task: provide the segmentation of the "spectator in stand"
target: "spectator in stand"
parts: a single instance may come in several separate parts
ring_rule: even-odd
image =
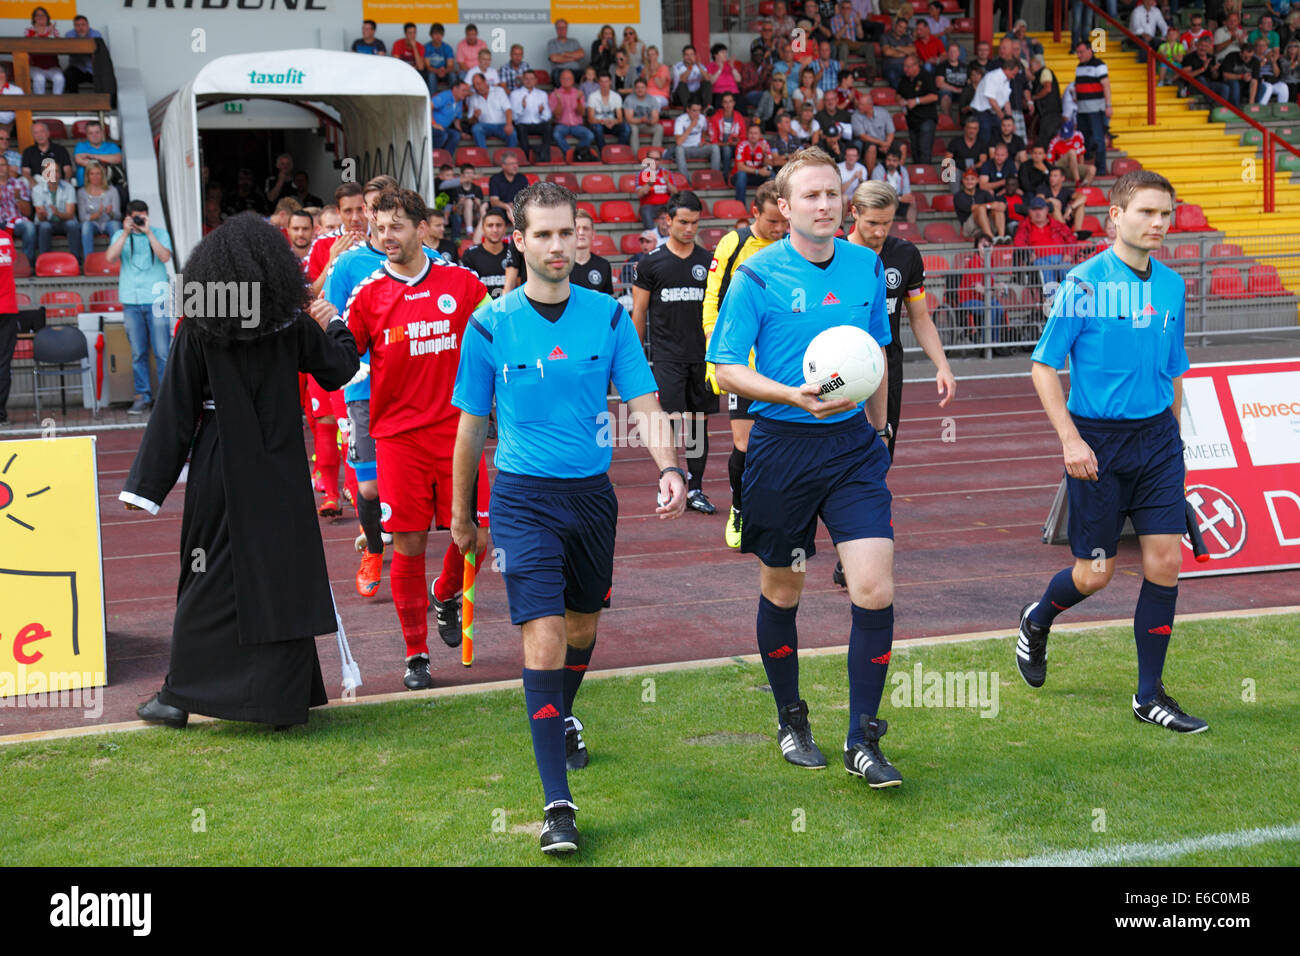
[[[719,146],[721,167],[729,175],[733,167],[736,149],[746,138],[746,123],[744,118],[735,108],[735,98],[731,93],[722,94],[720,108],[715,110],[709,121],[711,141]]]
[[[520,146],[529,154],[532,164],[542,160],[549,161],[552,138],[551,122],[552,114],[547,94],[537,88],[536,75],[530,70],[522,74],[522,86],[509,96]],[[530,145],[534,134],[541,140],[538,148],[535,152]]]
[[[916,49],[916,55],[927,72],[933,75],[940,69],[947,52],[943,40],[932,35],[925,19],[917,21],[914,32],[914,45]]]
[[[1003,117],[1013,115],[1010,104],[1012,93],[1012,81],[1020,71],[1020,63],[1012,59],[1005,59],[999,62],[999,68],[990,70],[980,82],[971,102],[971,107],[979,122],[982,136],[987,140],[992,140],[1000,128],[1000,122]]]
[[[431,139],[432,148],[445,150],[454,156],[462,137],[460,125],[463,113],[464,103],[470,92],[469,85],[462,80],[454,81],[450,88],[434,95],[431,101],[432,118]]]
[[[64,72],[59,68],[58,55],[30,53],[28,57],[33,95],[45,95],[48,89],[54,95],[60,95],[64,92],[65,82]],[[43,6],[34,7],[31,17],[31,26],[25,29],[24,37],[52,39],[60,36],[55,24],[51,22],[48,12]]]
[[[1059,129],[1063,118],[1059,83],[1053,72],[1047,67],[1042,56],[1036,56],[1031,59],[1031,65],[1034,76],[1030,91],[1034,109],[1034,114],[1037,118],[1036,133],[1034,138],[1043,143],[1048,143]]]
[[[93,251],[95,234],[106,234],[111,241],[122,228],[122,215],[119,193],[106,182],[106,168],[93,160],[84,167],[84,184],[77,192],[77,218],[80,223],[80,244],[84,254],[88,255]]]
[[[954,197],[954,207],[962,236],[977,241],[980,247],[1010,241],[1006,233],[1006,203],[996,199],[986,191],[979,189],[979,172],[973,169],[967,169],[962,173],[961,187]]]
[[[278,155],[275,160],[275,173],[265,179],[262,191],[268,203],[276,203],[284,196],[289,195],[292,184],[293,172],[295,164],[293,156],[286,152]],[[80,143],[74,153],[82,152]],[[77,159],[78,165],[83,165],[80,159]],[[78,174],[80,180],[80,170]]]
[[[625,52],[619,48],[615,55],[615,64],[609,71],[612,83],[612,88],[625,97],[631,93],[638,71],[631,66]]]
[[[1038,40],[1028,34],[1026,21],[1018,18],[1012,31],[1005,36],[1019,44],[1019,51],[1017,57],[1027,66],[1028,62],[1036,55],[1041,56],[1045,54],[1043,46]]]
[[[660,97],[664,100],[665,104],[669,101],[671,86],[670,70],[667,65],[659,61],[659,51],[658,47],[651,45],[646,47],[645,58],[641,74],[647,81],[649,95]]]
[[[890,87],[896,88],[903,73],[903,59],[908,55],[917,53],[912,32],[908,26],[908,21],[901,17],[894,19],[891,31],[881,40],[881,73]]]
[[[815,120],[823,135],[828,135],[833,129],[839,132],[841,147],[852,140],[852,114],[841,103],[838,91],[832,90],[827,93],[823,103],[823,109],[815,114]]]
[[[777,115],[782,112],[790,113],[794,107],[792,98],[788,95],[784,77],[780,75],[773,75],[770,80],[769,89],[761,96],[754,112],[754,120],[761,125],[764,131],[775,131]]]
[[[849,143],[844,150],[844,161],[838,164],[838,168],[842,184],[842,194],[845,202],[846,208],[852,205],[852,198],[857,187],[871,178],[869,170],[859,162],[859,149],[855,144]]]
[[[974,97],[985,75],[985,71],[975,63],[968,67],[969,72],[967,82],[955,104],[956,122],[963,123],[968,119],[974,118],[979,122],[972,105]]]
[[[1076,70],[1074,83],[1077,106],[1077,125],[1083,133],[1088,153],[1094,156],[1097,174],[1106,176],[1107,122],[1112,115],[1111,85],[1106,64],[1094,55],[1090,44],[1082,43],[1075,48],[1079,62]]]
[[[595,69],[598,75],[609,73],[615,62],[615,54],[620,48],[617,43],[615,31],[612,25],[606,24],[600,28],[597,38],[592,41],[588,65]]]
[[[945,155],[945,163],[951,159],[957,171],[961,173],[968,169],[978,170],[988,158],[990,143],[983,137],[979,121],[972,116],[964,122],[962,134],[950,140]],[[954,192],[961,188],[958,179]]]
[[[945,58],[936,67],[934,73],[936,89],[939,95],[939,109],[952,120],[957,121],[957,103],[968,82],[969,71],[966,65],[961,62],[961,48],[956,42],[947,47]]]
[[[396,41],[390,55],[405,62],[418,72],[427,85],[429,77],[423,51],[423,45],[417,40],[417,25],[412,22],[408,22],[403,25],[403,37]]]
[[[214,196],[205,199],[202,234],[206,236],[220,226],[224,220],[221,210],[220,200]],[[306,261],[303,262],[304,274],[306,269]]]
[[[323,200],[310,192],[309,174],[304,170],[298,170],[294,173],[292,197],[298,201],[302,209],[311,206],[319,207],[323,204]]]
[[[841,63],[831,57],[832,47],[831,43],[823,40],[818,46],[819,57],[813,61],[810,67],[816,75],[817,87],[823,94],[837,88],[841,69]]]
[[[706,77],[711,85],[712,91],[712,104],[715,109],[721,105],[723,94],[730,93],[734,96],[739,95],[740,71],[730,59],[728,47],[724,44],[718,43],[710,47],[711,61],[705,68]]]
[[[1228,52],[1220,62],[1222,80],[1228,85],[1229,94],[1227,98],[1232,105],[1240,107],[1244,91],[1248,103],[1253,81],[1253,77],[1255,57],[1253,48],[1244,44],[1240,49]]]
[[[820,126],[815,118],[813,104],[806,101],[800,105],[797,118],[791,122],[791,134],[799,143],[801,147],[812,145],[817,145],[820,138]]]
[[[22,245],[23,251],[32,263],[31,254],[35,249],[36,226],[32,220],[33,212],[30,188],[26,179],[19,174],[19,168],[11,166],[4,153],[0,151],[0,227],[12,233],[15,240]]]
[[[1221,67],[1214,55],[1212,39],[1207,36],[1200,36],[1197,41],[1195,49],[1185,55],[1182,65],[1183,71],[1207,87],[1223,99],[1229,99],[1229,86],[1219,78]],[[1186,84],[1180,84],[1179,96],[1189,95],[1196,88]]]
[[[1240,22],[1240,17],[1237,12],[1228,13],[1222,26],[1217,29],[1213,36],[1216,59],[1221,63],[1229,53],[1238,52],[1247,41],[1247,34]]]
[[[461,75],[457,67],[454,49],[445,42],[445,26],[441,23],[435,22],[430,25],[429,33],[430,41],[424,44],[423,51],[426,68],[426,78],[431,96],[436,94],[440,85],[445,89],[455,84]]]
[[[851,55],[864,59],[873,70],[876,66],[873,45],[863,39],[864,34],[861,17],[853,8],[852,0],[840,0],[838,11],[829,21],[833,40],[836,46],[836,59],[842,64],[847,62]]]
[[[574,86],[574,74],[572,70],[565,69],[560,72],[559,87],[551,92],[548,100],[554,123],[552,130],[552,140],[563,154],[569,149],[567,138],[571,136],[576,139],[578,148],[590,148],[595,140],[594,133],[583,123],[585,104],[581,92]]]
[[[987,41],[978,41],[975,46],[975,55],[968,65],[972,68],[978,66],[984,74],[997,67],[997,63],[992,56],[992,45]]]
[[[595,135],[597,149],[603,151],[607,136],[614,136],[620,145],[626,145],[630,142],[631,128],[624,118],[624,104],[623,97],[612,89],[612,82],[609,74],[605,73],[598,77],[598,89],[589,95],[586,104],[586,120]]]
[[[1274,28],[1274,20],[1268,13],[1260,15],[1258,26],[1248,34],[1247,41],[1252,47],[1256,47],[1256,41],[1261,37],[1265,38],[1270,49],[1280,49],[1280,40],[1279,33]]]
[[[765,63],[770,66],[775,64],[777,58],[777,40],[774,33],[772,22],[768,19],[761,19],[758,24],[759,34],[750,44],[751,61]],[[754,53],[759,53],[760,60],[754,61]]]
[[[932,35],[948,45],[947,36],[952,27],[950,19],[943,13],[943,3],[939,0],[932,0],[929,4],[929,14],[922,22],[926,23]]]
[[[1086,195],[1081,191],[1077,192],[1065,184],[1065,171],[1059,167],[1050,167],[1047,185],[1038,193],[1048,201],[1050,212],[1054,218],[1073,228],[1076,233],[1081,233],[1086,211]]]
[[[84,261],[81,232],[78,227],[76,189],[70,181],[61,178],[59,165],[52,159],[47,159],[41,168],[41,173],[32,189],[32,203],[36,225],[36,250],[26,249],[25,253],[34,266],[37,255],[50,251],[53,235],[63,235],[67,237],[69,250],[79,263]]]
[[[836,124],[827,129],[823,129],[817,145],[837,164],[843,160],[844,138],[841,133],[839,126]]]
[[[1134,6],[1129,25],[1131,31],[1146,44],[1155,47],[1168,32],[1169,28],[1154,0],[1142,0]],[[1146,63],[1146,49],[1139,46],[1137,54],[1139,63]]]
[[[933,75],[922,69],[918,56],[910,55],[904,59],[903,75],[900,79],[897,88],[905,112],[909,135],[912,161],[916,163],[931,163],[938,116],[938,93]]]
[[[993,195],[995,199],[1010,201],[1010,197],[1018,192],[1018,170],[1016,164],[1010,157],[1005,143],[998,141],[993,144],[990,157],[979,169],[979,185],[980,189]]]
[[[515,153],[507,153],[501,157],[501,170],[489,179],[489,209],[499,209],[505,216],[508,223],[513,227],[513,204],[515,196],[529,185],[526,176],[519,172],[519,160]]]
[[[501,80],[498,71],[492,67],[492,56],[490,51],[485,48],[479,50],[476,65],[465,74],[465,81],[470,84],[472,89],[476,89],[474,81],[476,76],[483,76],[489,88],[501,86]]]
[[[1266,104],[1275,98],[1281,103],[1289,102],[1290,90],[1281,77],[1280,50],[1275,47],[1269,47],[1267,39],[1262,36],[1255,40],[1255,52],[1252,76],[1252,102]]]
[[[588,97],[599,89],[596,70],[592,67],[588,65],[583,72],[581,79],[577,85],[583,97],[584,103]]]
[[[53,159],[58,162],[60,178],[71,179],[75,176],[72,161],[64,147],[51,141],[49,127],[44,121],[34,121],[31,126],[34,143],[22,152],[22,173],[34,187],[46,160]]]
[[[1183,32],[1181,40],[1189,51],[1196,49],[1202,36],[1212,39],[1211,44],[1213,43],[1213,33],[1205,27],[1203,15],[1199,12],[1193,12],[1190,17],[1189,27]]]
[[[659,98],[648,95],[646,80],[642,77],[638,77],[633,85],[633,93],[623,98],[624,119],[630,129],[630,144],[635,154],[640,151],[641,143],[641,135],[649,134],[652,146],[658,147],[662,145],[663,129],[660,120],[660,110],[663,106]]]
[[[1027,74],[1029,63],[1020,59],[1020,42],[1013,37],[1004,42],[1011,47],[1009,56],[1004,58],[1013,60],[1021,67],[1011,79],[1011,89],[1008,103],[1015,126],[1016,134],[1026,139],[1028,135],[1026,112],[1030,102],[1030,78]]]
[[[478,148],[486,148],[486,137],[490,135],[501,138],[507,147],[516,147],[518,142],[513,123],[513,116],[508,95],[500,86],[490,86],[486,77],[480,73],[473,78],[473,92],[467,102],[468,121],[471,125],[471,134]]]
[[[1180,67],[1187,50],[1176,28],[1171,27],[1167,32],[1165,41],[1158,46],[1158,51],[1168,62],[1158,61],[1158,86],[1170,86],[1175,85],[1175,74],[1169,63],[1176,67]]]
[[[791,95],[798,86],[801,67],[795,60],[792,47],[789,41],[783,39],[778,40],[777,57],[773,67],[773,77],[784,80],[786,94]]]
[[[998,137],[994,140],[994,144],[1001,142],[1006,145],[1009,157],[1018,165],[1026,161],[1027,155],[1025,140],[1016,134],[1013,121],[1005,116],[1002,121]]]
[[[1090,185],[1096,174],[1096,167],[1086,162],[1085,145],[1082,135],[1071,121],[1066,120],[1062,124],[1057,136],[1050,141],[1048,148],[1048,158],[1050,163],[1063,169],[1069,178],[1074,180],[1076,187]]]
[[[151,226],[147,204],[139,199],[129,202],[123,228],[115,237],[105,254],[109,263],[120,260],[119,299],[123,307],[123,317],[132,353],[132,364],[136,398],[128,414],[142,414],[152,407],[152,399],[148,355],[152,346],[158,382],[162,383],[171,339],[171,320],[165,308],[155,309],[155,286],[168,282],[166,264],[171,258],[171,241],[166,228]]]
[[[769,87],[772,74],[772,64],[762,56],[761,52],[753,52],[751,56],[751,62],[742,65],[740,86],[741,92],[739,102],[747,114],[753,112]]]
[[[619,48],[627,55],[629,62],[633,69],[639,69],[644,65],[647,49],[646,45],[640,40],[637,31],[632,25],[624,27],[622,43]]]
[[[678,116],[674,124],[674,144],[669,151],[675,159],[680,173],[684,176],[688,175],[687,163],[689,159],[703,158],[708,160],[710,168],[721,171],[721,156],[718,144],[710,141],[708,121],[703,114],[702,105],[698,100],[693,100],[685,113]],[[670,158],[666,153],[665,162]]]
[[[868,170],[873,170],[893,144],[896,132],[890,114],[876,105],[870,93],[864,90],[857,97],[857,107],[852,113],[850,119],[851,137],[859,145],[864,164]]]
[[[776,117],[776,129],[773,139],[769,142],[772,148],[771,161],[774,169],[778,170],[802,147],[791,131],[791,114],[784,112],[779,112]]]
[[[7,67],[0,63],[0,95],[24,95],[25,91],[15,84],[10,82]],[[8,131],[9,127],[14,123],[15,115],[13,111],[0,111],[0,127]]]
[[[773,7],[772,22],[774,33],[779,39],[791,40],[796,24],[793,17],[789,15],[787,0],[775,0]]]
[[[1033,196],[1027,203],[1028,214],[1026,219],[1020,223],[1012,244],[1017,248],[1030,251],[1032,265],[1042,271],[1043,284],[1060,284],[1064,279],[1066,268],[1061,267],[1072,261],[1076,247],[1076,236],[1066,225],[1050,216],[1047,201],[1041,196]]]
[[[236,191],[223,198],[223,212],[228,218],[245,211],[253,211],[265,217],[270,210],[263,194],[256,188],[253,173],[246,167],[238,169]]]
[[[703,101],[711,101],[711,85],[708,81],[704,69],[697,61],[695,48],[688,44],[683,48],[682,59],[673,67],[671,72],[672,104],[685,108],[693,97]]]
[[[1300,93],[1300,42],[1292,40],[1288,43],[1284,56],[1280,62],[1280,78],[1288,87],[1291,101],[1296,101]]]
[[[93,54],[69,54],[68,64],[63,72],[65,80],[64,90],[68,93],[77,93],[82,83],[93,83]],[[89,21],[85,15],[79,14],[73,20],[73,37],[81,39],[102,39],[102,34],[97,30],[90,28]]]
[[[801,110],[803,103],[812,103],[815,109],[820,109],[822,105],[824,94],[822,90],[818,87],[815,70],[809,67],[805,67],[800,71],[799,85],[792,95],[792,102]]]
[[[651,229],[660,213],[665,210],[670,197],[679,190],[662,162],[663,152],[656,146],[650,150],[637,177],[636,195],[640,200],[639,214],[643,225],[647,230]]]
[[[559,85],[562,72],[567,69],[572,71],[575,77],[581,74],[587,64],[587,57],[580,42],[568,36],[569,24],[565,19],[555,21],[556,36],[547,42],[546,51],[547,59],[551,66],[552,80],[553,85]]]
[[[524,74],[533,72],[531,66],[524,58],[524,50],[521,44],[514,44],[511,48],[508,62],[499,71],[500,83],[505,90],[509,94],[522,87]]]
[[[467,75],[478,63],[478,55],[480,50],[488,49],[486,42],[479,37],[477,28],[475,24],[471,23],[466,25],[463,39],[456,46],[455,56],[457,69],[463,75]]]
[[[913,223],[917,220],[915,198],[910,187],[910,180],[906,169],[902,162],[900,150],[895,146],[885,153],[883,164],[879,164],[872,170],[871,179],[885,182],[893,187],[899,198],[899,205],[895,211],[895,220]]]
[[[772,151],[756,122],[748,127],[745,140],[738,145],[735,152],[735,162],[732,175],[736,200],[744,204],[746,191],[751,186],[756,187],[772,178],[774,171],[771,161]]]
[[[77,186],[83,185],[85,169],[91,162],[96,162],[106,167],[112,166],[121,170],[123,159],[121,148],[116,144],[106,140],[103,126],[98,120],[90,120],[86,126],[86,139],[76,144],[73,159],[76,169]],[[109,185],[109,170],[104,168],[105,185]]]
[[[1036,143],[1029,149],[1027,160],[1019,164],[1017,175],[1019,190],[1024,196],[1032,196],[1040,193],[1047,188],[1051,169],[1046,160],[1046,147],[1040,143]]]
[[[487,201],[481,189],[474,180],[475,168],[467,163],[462,165],[456,187],[456,192],[453,198],[454,208],[462,226],[464,235],[471,237],[474,242],[479,242],[482,218],[487,209]]]
[[[387,49],[383,40],[376,37],[377,24],[374,20],[363,20],[361,38],[353,41],[351,51],[355,53],[375,55],[383,55],[387,53]]]

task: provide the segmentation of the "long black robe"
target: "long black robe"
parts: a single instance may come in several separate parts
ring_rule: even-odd
[[[281,725],[306,723],[308,708],[327,702],[314,637],[335,631],[335,617],[301,425],[297,372],[311,373],[327,390],[341,387],[355,374],[359,362],[354,340],[343,321],[333,320],[326,331],[304,315],[252,341],[227,342],[202,334],[191,320],[181,321],[146,432],[124,488],[123,498],[142,505],[161,505],[191,453],[181,533],[180,575],[169,672],[158,698],[162,703],[214,717]]]

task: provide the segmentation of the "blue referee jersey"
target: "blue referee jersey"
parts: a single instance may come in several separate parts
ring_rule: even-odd
[[[657,390],[633,323],[623,307],[606,295],[572,285],[566,309],[554,323],[538,313],[525,297],[522,286],[478,310],[470,320],[462,345],[452,404],[474,415],[487,416],[495,393],[498,436],[494,465],[503,473],[550,478],[580,478],[603,474],[609,468],[615,435],[606,400],[608,383],[612,380],[625,401]]]
[[[1133,420],[1149,418],[1173,406],[1173,381],[1191,366],[1184,346],[1185,318],[1185,285],[1181,276],[1151,256],[1149,277],[1144,281],[1109,248],[1072,269],[1057,291],[1049,319],[1031,359],[1060,370],[1069,356],[1071,383],[1067,407],[1072,414],[1090,419]]]
[[[758,252],[737,266],[709,345],[707,360],[716,364],[748,365],[751,347],[755,352],[755,368],[759,373],[782,384],[796,387],[804,385],[803,356],[808,345],[818,333],[838,325],[854,325],[868,332],[883,349],[892,340],[886,309],[887,290],[881,262],[875,251],[836,239],[833,257],[825,270],[803,259],[787,237]],[[785,421],[828,424],[847,420],[862,413],[859,408],[821,419],[797,406],[754,400],[749,410],[757,416]]]

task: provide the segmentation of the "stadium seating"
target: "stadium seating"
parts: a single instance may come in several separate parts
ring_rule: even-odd
[[[1086,207],[1105,207],[1109,206],[1109,201],[1105,193],[1100,189],[1094,186],[1080,187],[1080,192],[1086,196]]]
[[[896,132],[906,132],[908,128],[906,122],[906,116],[901,112],[896,112],[892,114],[892,121]]]
[[[640,252],[639,234],[635,233],[627,233],[622,236],[619,243],[619,248],[621,252],[628,255],[632,255]]]
[[[78,292],[71,290],[54,290],[41,294],[40,305],[46,307],[46,315],[48,319],[65,318],[73,318],[83,310],[83,300]]]
[[[502,147],[493,151],[492,156],[492,164],[500,167],[503,157],[508,154],[514,154],[522,167],[528,164],[528,158],[524,150],[514,147]]]
[[[1246,289],[1239,269],[1232,267],[1217,267],[1212,270],[1211,275],[1210,295],[1222,298],[1240,298],[1246,296]]]
[[[87,138],[87,128],[91,120],[84,120],[76,120],[72,127],[71,135],[73,139],[81,140]]]
[[[585,212],[590,215],[595,222],[600,222],[600,217],[597,208],[593,202],[585,200],[578,200],[575,207],[580,211]]]
[[[609,175],[602,173],[589,173],[584,176],[581,182],[581,191],[588,194],[611,193],[616,191],[614,179]]]
[[[919,215],[930,211],[930,207],[925,193],[921,192],[913,192],[913,203],[915,211]]]
[[[435,171],[444,165],[452,165],[454,162],[454,157],[448,151],[441,149],[433,149],[431,155],[431,159],[433,167]]]
[[[599,255],[607,258],[617,254],[618,248],[611,237],[602,233],[598,233],[593,236],[591,244],[591,250],[593,254]]]
[[[1212,245],[1209,254],[1209,258],[1217,260],[1224,259],[1239,258],[1243,258],[1243,252],[1241,246],[1234,243],[1226,243],[1220,242]]]
[[[1202,209],[1199,205],[1185,203],[1178,206],[1175,216],[1175,223],[1170,232],[1202,231],[1210,229],[1209,224]]]
[[[691,175],[691,183],[693,188],[699,190],[714,188],[725,188],[726,184],[721,172],[713,169],[703,169],[694,171]]]
[[[610,200],[603,203],[600,208],[600,221],[606,223],[632,223],[639,222],[639,216],[630,203],[622,200]]]
[[[81,274],[81,268],[75,256],[66,252],[49,252],[38,255],[34,274],[39,277],[62,277],[77,276]]]
[[[576,147],[571,147],[565,153],[564,160],[566,164],[582,166],[593,165],[602,165],[598,155],[594,159],[583,162],[578,162],[575,157],[576,153]]]
[[[33,119],[33,122],[41,122],[46,124],[49,129],[51,139],[56,140],[68,139],[68,133],[64,123],[60,119],[46,118]]]
[[[638,173],[626,173],[619,176],[618,183],[618,192],[631,195],[634,194],[637,187]]]
[[[898,104],[898,98],[895,90],[887,86],[877,86],[871,88],[871,97],[874,104],[878,106],[894,106]]]
[[[85,276],[118,276],[120,271],[120,260],[108,261],[105,252],[93,252],[86,256],[85,265]]]
[[[930,243],[960,243],[965,241],[954,223],[946,221],[931,222],[925,226],[923,232],[926,241]]]
[[[31,277],[33,270],[30,262],[22,252],[15,252],[13,266],[15,279],[21,279]]]
[[[948,193],[935,194],[931,201],[931,211],[938,213],[955,214],[953,194]]]
[[[732,219],[748,218],[749,212],[743,203],[733,199],[721,199],[716,201],[713,207],[713,218]]]
[[[30,296],[24,293],[16,293],[16,303],[19,308],[27,308],[31,307],[31,300]]]
[[[630,146],[615,144],[611,144],[605,146],[601,153],[601,158],[604,163],[608,164],[629,163],[634,161],[633,154]]]
[[[118,290],[113,288],[95,290],[91,293],[90,306],[90,311],[117,312],[124,311],[118,297]]]
[[[492,165],[490,157],[486,149],[473,146],[460,146],[455,153],[455,162],[458,167],[467,163],[476,167]]]
[[[572,192],[576,193],[580,191],[577,177],[574,173],[561,172],[556,173],[550,173],[546,175],[546,180],[561,186]]]
[[[707,250],[712,251],[723,236],[731,230],[724,227],[711,226],[700,230],[697,234],[697,242]]]
[[[937,185],[941,183],[941,179],[938,168],[933,165],[911,164],[906,167],[911,185],[914,187],[918,185]]]
[[[1116,159],[1110,163],[1110,171],[1117,178],[1130,172],[1142,169],[1142,165],[1138,160],[1122,157]]]
[[[894,224],[892,234],[897,237],[915,243],[925,243],[927,240],[922,232],[915,223],[901,221]]]
[[[1282,284],[1277,268],[1271,265],[1263,264],[1256,264],[1249,267],[1247,278],[1247,295],[1252,296],[1272,296],[1289,295],[1288,291]]]

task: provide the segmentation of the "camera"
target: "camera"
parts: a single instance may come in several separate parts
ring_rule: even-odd
[[[132,220],[135,226],[142,228],[145,226],[145,220],[143,216],[137,215],[132,215]]]

